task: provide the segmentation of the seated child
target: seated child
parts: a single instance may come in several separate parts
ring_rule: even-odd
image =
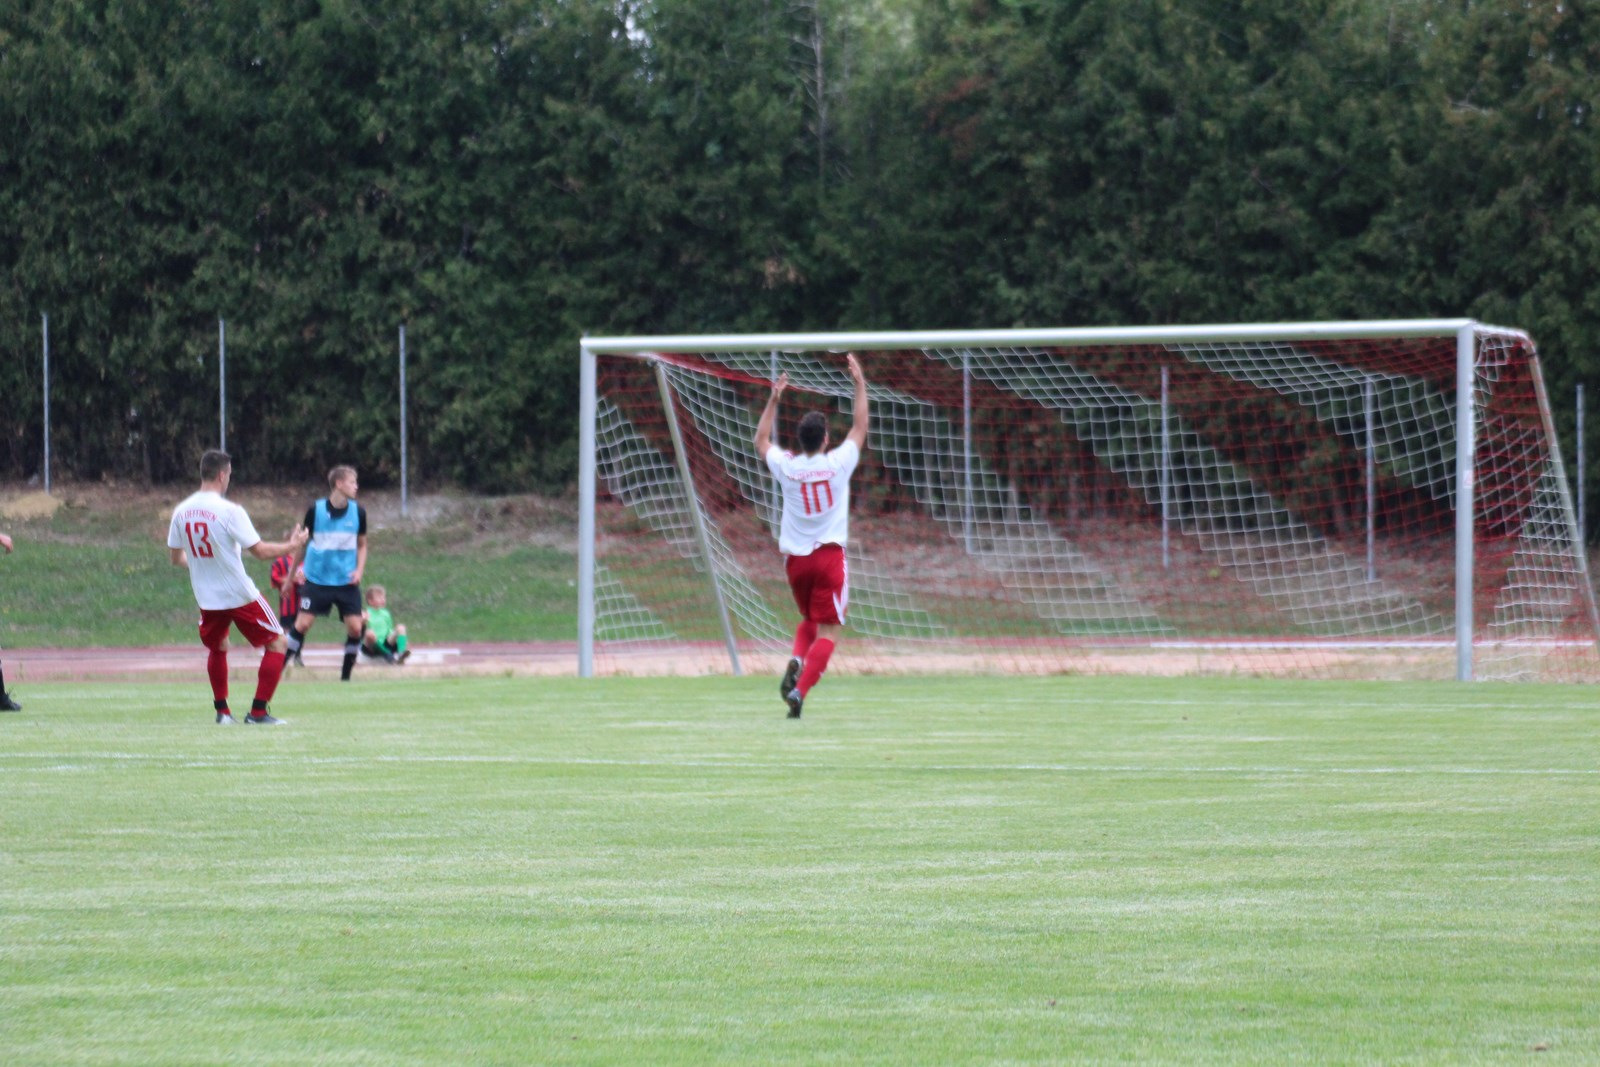
[[[366,592],[366,628],[362,636],[362,650],[368,656],[380,657],[390,664],[402,664],[409,656],[405,626],[395,624],[391,613],[386,607],[386,589],[381,585],[371,585]]]

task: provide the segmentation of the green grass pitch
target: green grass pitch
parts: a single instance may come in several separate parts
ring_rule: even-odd
[[[772,679],[560,680],[509,678],[287,683],[273,706],[288,728],[215,727],[200,672],[189,685],[32,684],[21,688],[23,714],[0,716],[0,1059],[9,1064],[1340,1063],[1595,1062],[1600,1052],[1600,739],[1593,692],[1577,688],[1069,678],[828,678],[799,722],[785,721]]]

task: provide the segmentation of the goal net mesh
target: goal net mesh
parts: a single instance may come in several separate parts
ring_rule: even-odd
[[[1456,666],[1456,337],[1047,346],[1001,344],[857,351],[870,384],[871,436],[852,484],[848,628],[834,671],[940,671],[1210,673],[1379,678],[1454,678]],[[595,663],[599,673],[728,672],[736,655],[745,672],[781,672],[798,618],[775,542],[782,499],[751,439],[776,374],[790,375],[774,435],[783,448],[806,410],[827,412],[836,444],[849,426],[853,389],[840,351],[751,350],[596,354]],[[1594,603],[1531,343],[1521,333],[1479,331],[1475,376],[1474,676],[1487,679],[1588,680],[1600,678]]]

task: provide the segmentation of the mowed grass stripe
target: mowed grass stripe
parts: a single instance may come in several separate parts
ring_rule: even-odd
[[[26,712],[0,724],[0,989],[8,1063],[503,1063],[1313,1061],[1457,1062],[1544,1053],[1547,1061],[1586,1062],[1600,1053],[1594,1011],[1600,741],[1572,690],[1133,679],[829,678],[791,724],[767,679],[411,680],[390,673],[345,686],[292,680],[274,703],[287,728],[213,727],[202,678],[187,686],[29,686]]]
[[[426,755],[316,758],[300,757],[275,758],[250,756],[209,759],[184,759],[127,753],[78,754],[41,753],[25,755],[0,756],[0,768],[12,761],[41,770],[68,772],[87,769],[97,762],[137,762],[179,768],[304,766],[379,764],[476,764],[656,768],[745,771],[766,770],[845,769],[848,765],[819,761],[753,761],[735,758],[677,759],[597,759],[520,756],[430,756]],[[1330,775],[1377,776],[1433,775],[1450,776],[1600,776],[1600,768],[1543,767],[1539,768],[1469,767],[1284,767],[1150,765],[954,763],[895,768],[900,772],[1025,773],[1085,775],[1169,775],[1175,772],[1191,775],[1239,776],[1259,778]]]

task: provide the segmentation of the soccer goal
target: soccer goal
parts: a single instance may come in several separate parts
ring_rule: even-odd
[[[1599,618],[1534,345],[1525,333],[1461,319],[1151,328],[590,338],[581,341],[579,673],[780,672],[797,618],[775,541],[780,499],[750,441],[773,379],[790,374],[776,435],[785,444],[805,410],[827,411],[841,441],[854,395],[842,354],[857,352],[870,384],[873,426],[854,484],[847,638],[835,670],[1289,675],[1310,677],[1600,680]]]

